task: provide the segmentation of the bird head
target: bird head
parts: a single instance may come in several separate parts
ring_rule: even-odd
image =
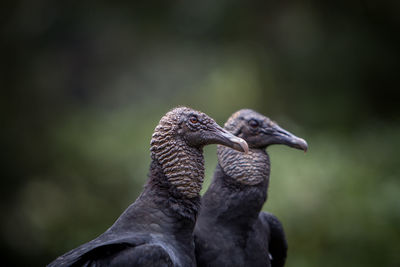
[[[250,109],[242,109],[232,115],[225,124],[225,129],[226,129],[235,135],[246,140],[250,148],[264,148],[274,144],[282,144],[294,148],[307,151],[308,145],[305,140],[296,136],[280,127],[279,125],[268,118]]]
[[[214,120],[204,113],[185,107],[178,107],[170,111],[162,118],[153,135],[152,146],[153,144],[153,140],[156,141],[160,135],[166,135],[167,133],[183,141],[190,147],[196,148],[200,149],[206,145],[213,144],[218,144],[226,146],[239,151],[247,153],[248,151],[248,145],[244,140],[234,135],[225,129],[219,126]]]
[[[202,153],[202,148],[206,145],[213,144],[217,144],[229,147],[240,152],[248,152],[248,145],[244,140],[234,135],[221,127],[211,118],[205,114],[186,107],[178,107],[167,113],[160,121],[152,137],[151,144],[151,153],[152,159],[156,160],[160,165],[162,170],[170,183],[182,194],[189,198],[199,197],[199,194],[204,177],[204,159]]]

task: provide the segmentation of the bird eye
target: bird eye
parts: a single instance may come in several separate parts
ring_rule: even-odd
[[[198,118],[194,116],[190,117],[190,122],[193,124],[197,124],[198,122]]]
[[[255,128],[259,126],[259,125],[258,121],[257,121],[253,119],[248,122],[251,127]]]

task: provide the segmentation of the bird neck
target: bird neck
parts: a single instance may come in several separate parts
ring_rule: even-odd
[[[267,193],[269,181],[269,158],[265,150],[251,150],[248,155],[236,153],[235,151],[222,151],[226,149],[218,148],[219,163],[214,174],[213,180],[202,200],[203,202],[202,212],[209,213],[207,216],[214,217],[221,222],[225,221],[229,227],[238,227],[245,230],[247,225],[249,228],[257,219],[263,205],[267,198]]]
[[[154,208],[162,211],[166,215],[171,218],[175,218],[177,222],[174,222],[176,228],[180,229],[181,223],[184,228],[185,227],[192,225],[193,228],[197,217],[200,206],[200,196],[198,193],[197,197],[188,197],[186,193],[179,188],[167,177],[161,164],[157,160],[153,160],[151,164],[149,178],[140,199],[145,202],[149,202]]]
[[[204,160],[202,148],[196,148],[188,146],[184,140],[179,136],[175,134],[176,130],[172,124],[160,124],[153,135],[151,142],[151,156],[153,161],[157,161],[163,174],[167,179],[171,188],[175,189],[187,198],[198,198],[201,190],[204,178]]]
[[[270,169],[270,164],[269,157],[267,153],[264,149],[250,149],[247,154],[239,152],[230,148],[223,146],[218,146],[218,151],[217,151],[219,163],[225,173],[232,178],[237,182],[246,185],[256,185],[264,181],[269,179]]]

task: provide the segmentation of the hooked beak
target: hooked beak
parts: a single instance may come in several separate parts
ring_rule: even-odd
[[[218,144],[223,145],[247,154],[249,150],[247,142],[241,138],[240,138],[236,136],[219,126],[214,129],[214,130],[212,134],[212,142]]]
[[[303,139],[298,137],[275,124],[272,128],[273,129],[269,128],[268,132],[263,132],[265,133],[270,136],[271,136],[270,144],[283,144],[297,149],[304,150],[304,152],[306,152],[308,148],[308,146],[307,142]]]

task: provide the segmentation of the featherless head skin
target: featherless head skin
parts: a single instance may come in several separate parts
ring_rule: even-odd
[[[190,198],[197,197],[200,191],[204,176],[204,161],[202,153],[202,149],[205,145],[214,144],[218,144],[229,147],[238,151],[248,153],[248,145],[244,140],[235,136],[218,125],[214,120],[204,113],[185,107],[178,107],[170,111],[164,116],[161,119],[153,134],[151,142],[151,157],[159,163],[169,182],[173,185],[184,195]]]
[[[280,127],[277,123],[251,109],[242,109],[233,114],[227,121],[224,126],[227,130],[235,135],[244,139],[248,144],[250,148],[262,148],[264,149],[270,145],[277,144],[282,144],[294,148],[307,151],[308,145],[305,140],[296,136]]]
[[[245,139],[250,149],[248,154],[241,155],[229,149],[219,146],[218,149],[218,158],[221,166],[227,174],[234,178],[239,182],[250,185],[254,185],[259,183],[269,176],[269,158],[265,150],[268,146],[275,144],[282,144],[294,148],[307,151],[308,145],[305,140],[296,136],[280,127],[276,122],[274,122],[267,117],[250,109],[243,109],[234,113],[227,121],[223,127],[236,136]]]

